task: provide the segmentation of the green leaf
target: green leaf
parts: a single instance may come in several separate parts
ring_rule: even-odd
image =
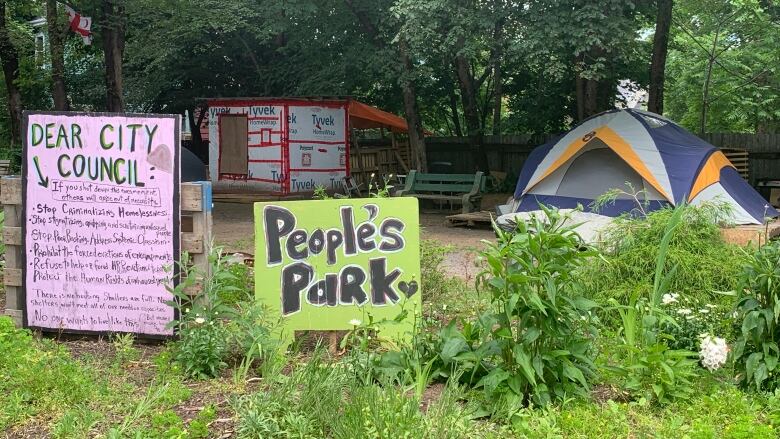
[[[534,370],[531,363],[531,359],[529,355],[524,350],[522,345],[515,345],[513,351],[514,349],[514,357],[516,362],[521,366],[521,370],[526,378],[531,384],[532,386],[536,386],[536,379],[534,374]]]
[[[465,340],[461,338],[454,337],[446,340],[441,350],[440,355],[445,364],[449,363],[453,360],[455,356],[464,351],[468,350],[468,346]]]
[[[586,388],[588,387],[587,382],[581,370],[573,365],[569,364],[564,364],[564,375],[568,378],[573,381],[575,380],[579,382],[582,386]]]

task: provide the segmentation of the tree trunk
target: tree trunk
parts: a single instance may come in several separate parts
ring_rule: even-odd
[[[54,109],[60,111],[69,111],[69,105],[65,80],[64,49],[64,40],[66,29],[63,25],[63,21],[57,7],[57,0],[46,0],[46,17],[51,61],[52,83],[52,93],[54,104]]]
[[[585,91],[583,107],[584,109],[584,117],[587,118],[592,116],[598,113],[598,81],[591,79],[585,79],[584,88]]]
[[[472,76],[469,68],[469,64],[465,57],[461,54],[455,55],[455,69],[459,84],[465,119],[467,132],[470,139],[474,160],[478,170],[483,171],[486,175],[490,174],[487,156],[483,143],[483,131],[479,115],[477,98]]]
[[[11,146],[18,146],[21,144],[22,117],[22,105],[21,94],[16,84],[19,73],[19,55],[10,38],[6,21],[6,1],[0,0],[0,56],[8,97],[7,103],[9,112],[11,128]]]
[[[407,123],[410,146],[415,160],[414,166],[421,172],[427,172],[427,158],[423,127],[420,120],[416,97],[416,92],[414,84],[411,77],[413,68],[408,49],[408,45],[405,39],[401,37],[398,44],[398,48],[401,59],[401,63],[403,70],[401,84],[406,119]]]
[[[458,110],[457,97],[453,88],[451,81],[447,81],[451,83],[448,84],[449,98],[449,103],[452,121],[454,126],[455,135],[459,137],[463,137],[463,131],[461,127],[460,118]]]
[[[650,72],[650,79],[648,103],[648,111],[663,115],[664,86],[665,78],[665,67],[668,49],[669,34],[672,18],[673,0],[657,0],[658,9],[655,32],[653,40],[653,48]]]
[[[585,119],[585,109],[584,105],[585,99],[585,82],[586,80],[577,74],[575,80],[576,96],[577,116],[577,120],[581,121]]]
[[[501,117],[503,93],[502,80],[502,69],[499,61],[498,60],[494,66],[494,94],[493,117],[492,135],[501,135]]]
[[[700,120],[700,124],[699,135],[705,135],[707,116],[709,101],[709,92],[713,67],[717,57],[716,53],[719,36],[719,29],[715,35],[711,52],[709,52],[707,69],[705,75],[705,81],[703,87],[702,102]]]
[[[578,75],[575,80],[577,104],[577,113],[578,121],[582,121],[602,111],[601,109],[609,99],[604,98],[600,99],[600,91],[604,88],[598,80],[584,78]]]
[[[191,144],[192,152],[200,158],[204,163],[208,164],[209,154],[201,135],[200,127],[207,112],[206,106],[195,106],[192,110],[187,112],[191,133]],[[200,112],[196,121],[194,113],[197,110],[201,111]]]
[[[502,75],[502,68],[501,61],[503,54],[503,20],[499,20],[494,27],[493,41],[495,48],[493,55],[493,66],[492,64],[494,85],[493,98],[493,116],[492,135],[501,135],[501,116],[503,92]],[[500,2],[495,2],[496,7],[500,6]]]
[[[110,112],[124,112],[122,68],[122,63],[124,47],[124,7],[121,0],[103,0],[101,9],[102,13],[102,42],[104,54],[106,91],[106,109]]]

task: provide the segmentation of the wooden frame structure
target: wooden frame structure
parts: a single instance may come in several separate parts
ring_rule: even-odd
[[[25,296],[22,285],[23,267],[22,227],[24,219],[22,217],[22,199],[23,195],[22,178],[18,176],[8,176],[0,179],[0,200],[5,216],[2,238],[5,245],[5,267],[3,277],[5,293],[5,314],[11,317],[17,326],[22,327]],[[182,183],[180,191],[180,250],[190,255],[192,263],[203,273],[208,273],[210,265],[208,259],[211,248],[212,212],[212,191],[210,182],[197,182],[193,183]]]

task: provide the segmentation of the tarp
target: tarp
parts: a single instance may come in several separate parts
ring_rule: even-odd
[[[384,128],[395,132],[404,133],[408,133],[408,127],[405,119],[396,115],[354,100],[349,100],[349,114],[352,127],[358,129]]]

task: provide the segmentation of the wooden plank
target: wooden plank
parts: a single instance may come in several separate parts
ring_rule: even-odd
[[[22,182],[20,176],[12,176],[10,177],[3,177],[0,181],[0,204],[7,205],[22,205]]]
[[[203,253],[203,240],[202,236],[195,235],[194,233],[182,233],[181,238],[181,251],[186,252],[192,254],[198,254]]]
[[[21,310],[15,309],[6,309],[4,314],[12,319],[17,327],[22,327],[23,325],[23,315]]]
[[[421,181],[451,182],[473,182],[475,179],[475,174],[439,174],[423,173],[419,173],[417,179]]]
[[[21,315],[24,300],[22,286],[22,262],[23,248],[19,245],[7,245],[5,252],[5,265],[7,273],[4,274],[5,292],[5,303],[6,313],[18,313],[19,318],[14,320],[20,327],[22,322]],[[3,206],[4,212],[4,230],[15,229],[21,230],[22,220],[22,213],[21,206],[17,204],[9,204]],[[4,187],[6,187],[7,180],[13,180],[15,179],[3,179]],[[18,187],[21,188],[21,179],[16,178],[19,184]],[[10,279],[5,276],[10,275]],[[21,194],[21,190],[17,193]]]
[[[429,194],[420,194],[414,193],[409,195],[419,199],[443,200],[458,201],[462,201],[462,196],[456,195],[451,195]]]
[[[479,212],[462,213],[447,216],[448,225],[453,226],[465,226],[469,227],[480,226],[490,226],[492,217],[490,211],[481,211]]]
[[[12,227],[8,226],[3,228],[3,243],[8,246],[21,246],[22,242],[22,236],[21,227]]]
[[[472,179],[472,182],[467,184],[456,184],[434,183],[420,183],[416,182],[413,186],[414,191],[449,192],[457,192],[466,193],[470,192],[474,184]]]
[[[188,212],[199,212],[203,210],[202,190],[199,183],[182,183],[180,193],[180,210]]]
[[[4,273],[4,285],[8,286],[19,287],[22,285],[22,268],[5,268]]]

